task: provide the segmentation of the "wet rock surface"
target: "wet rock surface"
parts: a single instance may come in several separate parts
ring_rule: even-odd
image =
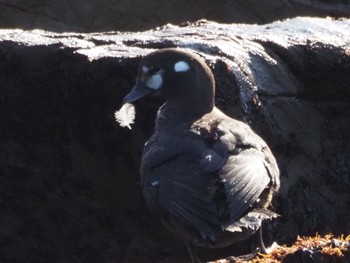
[[[274,241],[289,244],[295,240],[297,235],[312,235],[316,233],[348,234],[350,227],[350,48],[350,21],[307,18],[300,18],[260,26],[226,25],[203,21],[178,27],[170,25],[154,30],[136,33],[96,33],[88,34],[68,33],[60,34],[42,31],[0,30],[0,237],[0,262],[185,262],[189,258],[183,245],[163,228],[157,218],[150,214],[141,195],[138,170],[143,144],[152,132],[156,111],[162,100],[150,98],[136,104],[136,119],[132,131],[119,127],[114,118],[114,112],[120,108],[123,97],[133,86],[140,57],[158,48],[176,46],[194,51],[205,57],[215,75],[217,86],[216,100],[218,107],[231,116],[246,122],[269,143],[281,168],[281,190],[273,205],[281,217],[264,227],[264,237],[267,243]],[[226,249],[218,250],[200,249],[200,257],[208,261],[227,256],[250,252],[254,239]]]
[[[60,1],[50,0],[0,0],[0,28],[40,29],[58,32],[95,32],[115,30],[128,31],[137,31],[149,29],[169,23],[176,24],[195,21],[204,18],[223,23],[268,23],[280,19],[292,18],[297,16],[338,17],[350,17],[350,5],[348,0],[267,0],[263,1],[255,0],[237,0],[233,1],[221,0],[214,1],[208,0],[170,0],[166,1],[152,0],[147,1],[141,0],[64,0]]]

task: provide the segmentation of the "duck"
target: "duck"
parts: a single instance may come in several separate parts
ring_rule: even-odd
[[[132,103],[146,96],[159,96],[164,98],[165,102],[159,109],[156,116],[154,133],[144,145],[140,167],[141,183],[144,199],[149,208],[162,222],[165,227],[184,241],[189,252],[192,263],[200,262],[195,247],[219,248],[226,247],[244,240],[251,236],[261,228],[263,220],[276,218],[278,214],[268,209],[274,196],[278,192],[280,184],[280,172],[275,158],[266,142],[245,123],[228,116],[215,106],[215,81],[213,73],[202,57],[192,51],[179,48],[163,48],[150,53],[141,60],[137,75],[136,84],[123,100],[123,103]]]

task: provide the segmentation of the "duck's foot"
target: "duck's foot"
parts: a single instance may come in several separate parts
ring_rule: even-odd
[[[265,247],[262,236],[262,226],[259,231],[259,247],[256,248],[252,253],[235,257],[236,256],[232,256],[228,258],[229,261],[236,262],[251,260],[253,259],[260,253],[269,254],[276,248],[280,246],[275,242],[269,247]]]
[[[261,251],[265,254],[269,254],[275,249],[281,246],[277,243],[275,242],[274,241],[270,247],[265,247],[264,250],[266,251]]]
[[[265,245],[263,248],[259,247],[256,248],[252,253],[239,256],[231,256],[226,259],[230,261],[228,262],[238,262],[251,260],[258,256],[261,253],[268,254],[272,252],[275,248],[279,247],[279,246],[275,241],[271,246],[266,248]]]
[[[230,262],[237,262],[251,260],[255,258],[260,252],[260,248],[257,248],[256,250],[249,254],[238,256],[231,256],[227,258],[229,261]]]

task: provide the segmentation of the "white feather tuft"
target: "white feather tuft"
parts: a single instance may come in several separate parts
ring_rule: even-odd
[[[133,104],[129,103],[125,103],[120,109],[120,110],[115,112],[115,117],[116,121],[120,124],[121,127],[127,127],[131,130],[131,126],[130,125],[134,123],[135,115],[135,108]]]

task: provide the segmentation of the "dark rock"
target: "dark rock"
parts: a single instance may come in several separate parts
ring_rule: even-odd
[[[299,235],[322,233],[347,234],[350,228],[350,90],[350,20],[300,18],[261,26],[225,25],[202,21],[182,27],[169,25],[160,29],[138,33],[99,33],[87,34],[69,33],[59,34],[41,31],[0,30],[0,237],[0,262],[182,262],[188,260],[184,247],[161,227],[160,222],[149,213],[142,199],[138,171],[140,155],[145,141],[152,132],[155,113],[161,102],[152,98],[136,104],[136,123],[131,131],[120,127],[114,120],[114,111],[120,108],[123,97],[133,85],[140,57],[158,48],[177,46],[198,52],[206,58],[216,77],[218,107],[231,116],[248,122],[270,145],[281,167],[281,191],[273,207],[282,217],[264,228],[266,242],[290,243]],[[250,250],[251,240],[241,245],[219,251],[201,250],[201,257],[209,260]]]
[[[233,1],[221,0],[196,0],[192,1],[182,0],[169,0],[165,2],[157,0],[132,0],[124,1],[102,0],[68,0],[64,1],[46,0],[1,0],[0,5],[0,28],[41,29],[62,32],[72,31],[79,32],[91,32],[117,30],[126,31],[136,31],[149,29],[169,23],[177,24],[191,22],[204,18],[223,23],[268,23],[281,19],[292,18],[297,16],[334,17],[350,17],[350,5],[348,0],[316,0],[312,1],[304,0],[267,0],[263,1],[257,0],[237,0]]]

